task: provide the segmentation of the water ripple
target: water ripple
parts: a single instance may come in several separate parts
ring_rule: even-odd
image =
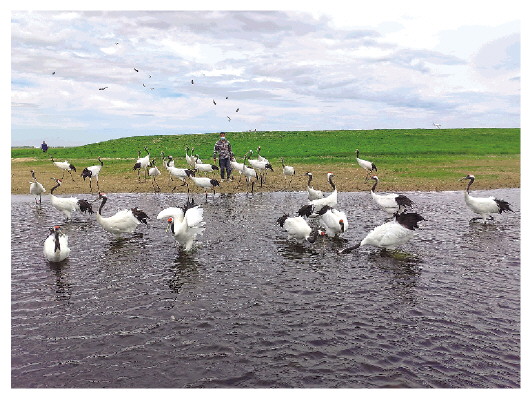
[[[416,237],[397,252],[389,253],[365,246],[349,256],[337,254],[340,248],[360,240],[371,229],[384,221],[385,215],[374,206],[368,193],[339,193],[339,205],[349,216],[350,228],[341,240],[323,240],[314,245],[289,242],[274,221],[285,212],[293,214],[307,200],[304,192],[221,195],[205,203],[202,195],[196,199],[203,207],[207,227],[196,249],[188,253],[180,252],[156,215],[164,207],[183,205],[186,197],[180,194],[115,194],[108,210],[137,205],[149,214],[149,226],[140,226],[137,233],[117,240],[101,229],[93,216],[78,215],[63,227],[69,235],[72,252],[68,260],[55,266],[45,262],[41,247],[49,227],[63,221],[45,198],[41,209],[35,207],[32,196],[12,196],[11,273],[12,387],[129,388],[225,388],[229,387],[328,388],[439,387],[489,388],[520,387],[520,189],[484,192],[510,201],[516,212],[497,216],[494,224],[468,223],[473,214],[465,207],[462,192],[406,193],[415,200],[417,210],[427,219],[416,232]],[[26,223],[28,212],[33,216],[33,224]]]

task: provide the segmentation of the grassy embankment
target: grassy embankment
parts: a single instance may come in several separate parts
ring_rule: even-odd
[[[333,172],[340,191],[369,190],[370,186],[364,181],[365,172],[356,164],[355,149],[360,148],[360,158],[372,161],[377,165],[381,191],[448,190],[461,190],[464,185],[457,180],[468,173],[474,173],[477,179],[473,189],[485,189],[505,187],[520,187],[520,128],[492,128],[476,129],[421,129],[334,131],[260,132],[227,133],[236,157],[241,161],[245,152],[252,148],[255,153],[258,145],[262,148],[261,154],[270,160],[274,168],[274,173],[269,173],[266,184],[256,191],[289,190],[305,190],[307,181],[303,173],[313,171],[315,189],[330,190],[324,178],[327,171]],[[162,173],[158,180],[163,192],[171,191],[174,186],[169,184],[168,176],[161,163],[160,152],[174,156],[177,167],[186,167],[184,156],[186,146],[193,147],[205,163],[212,162],[213,146],[219,134],[207,134],[164,136],[143,136],[129,137],[76,147],[50,148],[46,155],[38,149],[24,148],[12,148],[12,193],[28,193],[30,170],[35,169],[38,178],[48,189],[52,187],[50,177],[61,177],[62,173],[50,161],[50,155],[61,162],[66,159],[76,166],[75,182],[66,174],[64,183],[57,194],[88,192],[88,181],[84,183],[80,176],[83,167],[97,164],[97,157],[101,156],[104,162],[100,183],[102,190],[110,192],[153,192],[151,183],[137,183],[137,172],[132,170],[139,149],[145,155],[144,146],[148,147]],[[295,166],[297,174],[290,188],[282,175],[281,156],[287,164]],[[219,192],[245,191],[245,184],[237,185],[237,181],[223,184]],[[185,188],[177,187],[176,192],[183,192]]]

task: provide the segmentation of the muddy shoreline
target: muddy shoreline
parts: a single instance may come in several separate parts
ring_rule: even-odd
[[[377,174],[380,180],[377,191],[386,192],[425,191],[446,191],[463,190],[466,184],[458,180],[469,172],[475,174],[476,180],[472,190],[483,190],[501,188],[520,188],[519,160],[508,168],[499,169],[495,162],[489,159],[477,160],[476,164],[459,167],[452,165],[435,167],[439,169],[443,168],[450,177],[446,179],[420,178],[412,178],[404,174],[381,170]],[[292,179],[283,175],[280,164],[273,172],[268,172],[262,186],[259,181],[254,184],[254,192],[291,191],[306,191],[308,179],[304,174],[310,171],[313,175],[312,187],[327,192],[333,191],[326,179],[327,172],[332,172],[338,190],[344,192],[370,191],[374,180],[365,180],[366,172],[357,166],[353,165],[295,165],[296,173]],[[144,178],[143,170],[138,181],[138,173],[133,170],[118,174],[111,170],[102,169],[99,178],[99,190],[94,178],[92,184],[92,192],[89,187],[89,179],[84,180],[80,175],[83,168],[78,168],[77,172],[65,173],[62,186],[53,192],[57,195],[72,194],[96,194],[100,191],[110,193],[142,192],[187,193],[187,186],[181,186],[181,181],[177,179],[171,180],[167,171],[160,167],[162,174],[156,179],[157,189],[151,177]],[[55,184],[52,178],[62,178],[63,172],[51,164],[35,167],[30,160],[11,160],[11,194],[28,194],[31,177],[30,170],[35,169],[37,179],[46,189],[46,195]],[[207,176],[220,181],[220,187],[216,188],[216,193],[244,193],[251,189],[237,171],[233,175],[233,180],[223,182],[217,172],[208,174],[200,173],[196,176]],[[204,193],[204,190],[190,182],[190,193]]]

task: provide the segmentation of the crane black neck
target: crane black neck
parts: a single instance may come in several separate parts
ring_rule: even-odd
[[[329,183],[333,189],[334,190],[336,190],[336,187],[333,181],[332,180],[333,176],[329,176],[328,181]]]
[[[375,182],[371,190],[373,192],[375,192],[376,188],[376,187],[378,184],[378,179],[374,179],[375,181]]]
[[[53,194],[54,190],[56,189],[61,185],[59,181],[55,181],[58,183],[50,190],[50,194]]]
[[[99,215],[101,215],[102,209],[106,202],[108,198],[105,196],[103,196],[102,199],[102,201],[98,211]]]
[[[470,187],[474,182],[474,178],[469,178],[469,182],[466,188],[466,191],[469,195]]]

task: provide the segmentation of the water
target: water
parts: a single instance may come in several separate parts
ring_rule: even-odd
[[[338,249],[362,239],[367,232],[384,221],[385,214],[375,207],[368,193],[339,193],[339,205],[348,215],[350,227],[343,242],[319,241],[315,245],[290,243],[275,221],[284,213],[294,213],[306,200],[306,193],[266,193],[219,196],[205,204],[203,195],[195,197],[205,210],[206,230],[196,250],[181,254],[156,214],[165,207],[182,205],[185,198],[179,194],[111,194],[103,214],[110,215],[120,207],[139,207],[148,213],[150,226],[140,225],[136,233],[118,241],[102,229],[92,216],[76,213],[73,222],[63,224],[63,215],[51,207],[47,196],[38,210],[30,196],[12,196],[12,387],[139,388],[292,387],[349,388],[416,387],[520,387],[520,189],[505,189],[474,193],[478,196],[494,195],[509,201],[516,212],[496,216],[494,224],[468,223],[473,214],[465,206],[462,192],[406,193],[416,204],[416,210],[426,218],[414,238],[392,257],[373,247],[363,247],[350,254],[337,254]],[[70,237],[71,257],[59,265],[48,264],[42,253],[42,243],[50,226],[61,224]]]

